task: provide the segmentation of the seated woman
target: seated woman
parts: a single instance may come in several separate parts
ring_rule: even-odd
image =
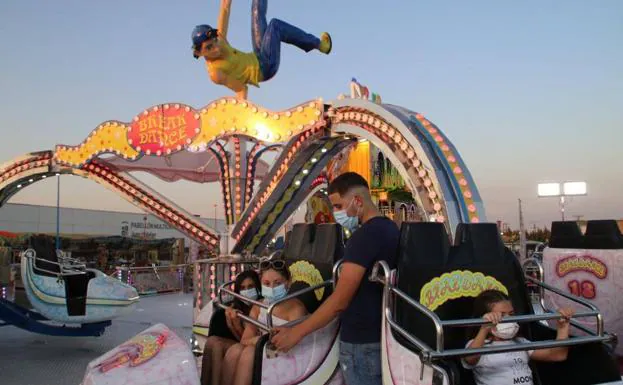
[[[240,341],[244,330],[241,320],[238,316],[238,312],[248,316],[251,309],[250,305],[235,297],[232,306],[225,310],[225,317],[228,329],[236,339],[225,338],[217,336],[210,336],[207,340],[204,349],[202,365],[201,381],[202,385],[215,385],[219,383],[222,363],[223,359],[228,348]],[[234,292],[238,293],[247,298],[254,300],[258,299],[261,285],[258,274],[252,270],[244,271],[237,275],[234,285]]]
[[[228,349],[225,357],[221,383],[228,385],[250,385],[252,382],[255,347],[261,335],[260,330],[253,325],[246,323],[240,343],[232,346]],[[286,297],[290,284],[290,273],[284,261],[279,259],[260,262],[260,274],[264,303],[269,304]],[[301,318],[307,314],[307,310],[302,302],[297,299],[290,299],[276,306],[273,313],[273,325],[278,326]],[[254,305],[249,316],[263,323],[267,323],[267,310]]]

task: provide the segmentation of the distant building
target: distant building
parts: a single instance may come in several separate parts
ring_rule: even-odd
[[[183,238],[188,246],[190,240],[186,236],[155,216],[149,214],[70,208],[60,208],[60,234],[65,237],[118,236],[151,239]],[[56,234],[56,207],[25,204],[13,204],[9,203],[0,208],[0,230],[15,233],[33,233]],[[212,228],[216,225],[216,230],[220,233],[226,232],[226,225],[224,219],[200,218],[201,222]]]

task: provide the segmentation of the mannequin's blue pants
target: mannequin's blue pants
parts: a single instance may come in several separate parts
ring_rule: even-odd
[[[280,63],[280,50],[282,42],[293,45],[307,52],[318,48],[320,44],[319,38],[304,31],[288,23],[278,19],[271,19],[268,25],[266,20],[267,4],[267,0],[253,0],[252,5],[252,36],[254,52],[258,58],[264,81],[271,79],[277,73]]]

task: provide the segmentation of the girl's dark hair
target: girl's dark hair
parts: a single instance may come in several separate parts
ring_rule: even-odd
[[[472,318],[482,318],[483,315],[490,312],[494,304],[499,302],[506,301],[510,301],[510,298],[504,293],[498,290],[490,289],[492,290],[486,290],[480,293],[474,300]],[[467,329],[468,338],[471,339],[475,337],[480,327],[471,327]]]
[[[247,279],[251,279],[253,282],[258,293],[258,300],[261,296],[261,284],[258,273],[253,270],[247,270],[237,274],[234,285],[234,293],[240,294],[242,283]],[[237,298],[235,298],[233,302],[233,308],[234,308],[242,312],[243,314],[248,315],[252,306],[248,304]]]
[[[474,303],[474,310],[472,314],[474,318],[481,318],[485,314],[491,311],[494,304],[499,302],[506,301],[510,301],[510,298],[504,293],[498,290],[492,290],[486,290],[482,292],[475,298]]]

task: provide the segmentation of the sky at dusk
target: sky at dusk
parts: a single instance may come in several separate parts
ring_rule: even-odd
[[[557,200],[536,198],[536,184],[541,181],[584,180],[588,182],[589,196],[571,199],[567,209],[568,215],[583,215],[585,219],[623,217],[623,50],[623,0],[440,1],[396,0],[382,2],[367,0],[270,0],[269,17],[279,17],[314,33],[331,32],[335,48],[329,57],[315,52],[307,54],[291,46],[283,47],[280,73],[258,89],[250,89],[251,101],[277,111],[321,96],[327,101],[346,91],[353,75],[388,102],[420,112],[439,126],[458,148],[482,194],[489,219],[517,224],[517,198],[523,199],[527,226],[542,225],[559,218]],[[192,59],[190,33],[195,24],[217,24],[219,0],[152,1],[25,0],[0,2],[0,163],[30,151],[53,149],[54,144],[78,144],[101,122],[112,119],[127,121],[147,107],[166,102],[182,102],[198,108],[232,92],[210,83],[202,62]],[[61,205],[71,207],[135,211],[135,207],[93,182],[70,176],[62,177]],[[167,184],[147,175],[138,177],[195,214],[212,217],[213,203],[220,200],[219,186],[184,183]],[[233,0],[229,41],[240,50],[251,51],[250,0]],[[52,179],[24,189],[11,202],[55,205],[56,184]]]

